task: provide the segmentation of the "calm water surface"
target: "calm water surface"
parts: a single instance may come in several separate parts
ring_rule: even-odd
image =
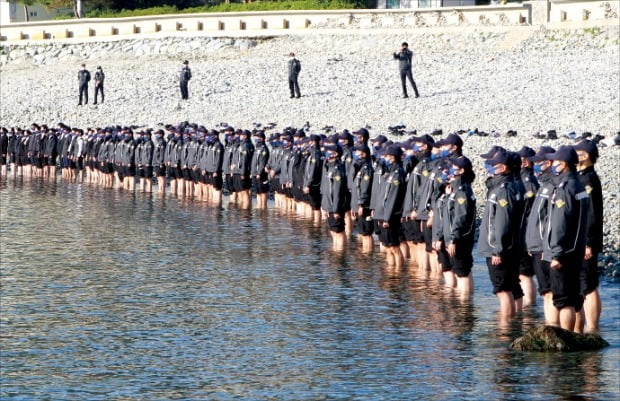
[[[328,232],[298,218],[275,211],[241,211],[232,207],[219,209],[176,198],[91,188],[86,184],[11,182],[0,184],[1,251],[0,328],[0,398],[14,400],[566,400],[616,400],[620,398],[620,291],[617,283],[602,281],[603,312],[602,334],[612,345],[599,352],[560,354],[527,354],[511,351],[509,342],[542,320],[541,307],[518,318],[509,330],[499,330],[496,315],[498,304],[492,293],[484,264],[474,266],[475,299],[465,304],[444,291],[435,279],[421,277],[414,267],[397,275],[386,270],[381,255],[359,256],[352,247],[343,254],[331,253]]]

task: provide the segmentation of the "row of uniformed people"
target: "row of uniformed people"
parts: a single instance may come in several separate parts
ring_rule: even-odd
[[[602,191],[600,181],[594,169],[598,154],[596,144],[587,139],[574,146],[563,146],[556,150],[543,146],[537,152],[525,146],[517,154],[496,146],[483,156],[488,175],[485,211],[481,222],[478,244],[478,252],[486,258],[491,282],[500,302],[501,317],[509,319],[520,306],[524,293],[531,304],[535,299],[532,276],[536,275],[543,302],[546,323],[570,330],[595,332],[599,330],[601,306],[598,284],[597,261],[603,238]]]
[[[365,250],[373,249],[372,232],[378,234],[390,264],[400,266],[408,253],[421,268],[442,271],[448,286],[455,286],[466,294],[472,291],[471,269],[475,227],[475,200],[471,186],[474,176],[471,162],[462,155],[463,140],[454,133],[438,143],[426,134],[394,145],[381,135],[371,141],[372,152],[368,146],[368,131],[361,129],[351,134],[346,131],[329,137],[307,136],[303,130],[289,130],[269,138],[270,147],[266,147],[264,131],[254,132],[255,146],[250,141],[251,131],[224,129],[224,145],[220,141],[219,133],[201,128],[181,129],[169,126],[166,139],[163,130],[141,132],[136,140],[130,129],[90,131],[84,140],[82,131],[62,128],[56,133],[43,129],[33,135],[44,139],[58,136],[56,151],[61,157],[61,166],[79,169],[83,157],[91,171],[100,171],[106,185],[112,185],[112,172],[131,189],[137,173],[149,187],[151,174],[158,176],[160,192],[165,188],[164,175],[168,177],[173,191],[221,202],[221,186],[226,185],[234,196],[240,194],[242,206],[249,207],[249,188],[253,185],[261,203],[266,204],[266,194],[269,188],[275,192],[276,207],[295,208],[320,221],[322,211],[326,213],[335,248],[342,248],[347,234],[356,226]],[[510,317],[520,306],[525,292],[525,305],[535,301],[532,277],[536,269],[541,293],[549,294],[544,277],[539,275],[541,257],[537,247],[524,248],[527,227],[537,226],[542,233],[544,224],[526,224],[529,217],[542,215],[538,207],[535,215],[529,213],[538,197],[539,184],[534,171],[539,160],[532,149],[525,147],[516,154],[494,146],[483,158],[488,159],[487,202],[480,232],[479,252],[487,258],[491,280],[500,300],[502,315]],[[545,304],[547,322],[557,322],[550,312],[548,295]],[[598,320],[592,318],[588,329],[597,330]],[[589,256],[590,263],[596,270],[596,257]],[[589,284],[590,292],[596,291],[597,284]],[[580,147],[594,146],[586,141]],[[555,308],[563,303],[555,299]],[[601,252],[598,244],[593,252]]]

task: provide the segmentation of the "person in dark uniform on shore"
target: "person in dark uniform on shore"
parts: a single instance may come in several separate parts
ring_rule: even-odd
[[[191,70],[188,65],[189,64],[187,60],[183,61],[183,66],[180,72],[179,77],[181,96],[183,100],[188,100],[189,96],[188,87],[188,83],[192,76]]]
[[[309,155],[306,161],[303,188],[303,192],[307,195],[310,206],[312,210],[312,218],[315,224],[320,224],[321,218],[321,214],[320,210],[321,204],[321,194],[320,190],[322,169],[323,165],[323,156],[320,147],[320,137],[317,135],[310,135],[309,140]]]
[[[550,263],[550,272],[551,290],[553,294],[553,303],[558,312],[559,320],[550,324],[571,331],[575,329],[576,315],[583,307],[583,297],[580,284],[580,275],[586,250],[588,229],[587,224],[590,196],[580,182],[577,175],[576,168],[578,157],[576,152],[571,146],[562,146],[554,153],[544,155],[546,159],[552,161],[551,169],[555,186],[549,205],[549,219],[543,245],[543,259]]]
[[[299,60],[295,57],[295,53],[291,52],[289,55],[288,70],[288,78],[290,93],[290,98],[301,98],[300,91],[298,81],[298,77],[301,70],[301,64]]]
[[[575,331],[580,332],[595,333],[599,331],[599,322],[602,308],[599,289],[598,255],[602,251],[603,239],[603,209],[602,186],[598,175],[594,168],[599,155],[596,143],[586,139],[574,146],[579,159],[577,167],[578,179],[590,197],[590,204],[588,209],[587,228],[587,240],[584,259],[581,274],[581,290],[584,297],[583,311],[577,315]]]
[[[408,95],[406,81],[408,79],[412,86],[417,99],[419,97],[419,93],[415,82],[412,75],[412,51],[408,49],[408,42],[403,42],[401,46],[401,50],[393,54],[394,59],[399,60],[399,67],[401,82],[402,86],[403,98],[408,98]]]
[[[94,76],[95,86],[94,102],[95,106],[98,103],[97,98],[98,98],[98,94],[101,93],[101,103],[105,102],[104,101],[104,83],[105,75],[103,71],[101,66],[98,66]]]
[[[9,140],[8,135],[8,130],[3,127],[0,130],[0,177],[5,177],[7,173],[8,155],[8,144]]]
[[[84,104],[88,104],[88,83],[90,82],[91,78],[90,72],[86,68],[85,64],[81,64],[81,68],[78,72],[79,96],[79,101],[78,106]]]
[[[251,171],[252,181],[257,199],[257,207],[261,209],[266,209],[269,188],[268,175],[266,167],[269,159],[269,150],[265,142],[265,135],[264,131],[260,130],[253,134],[254,142],[254,151],[251,164]]]

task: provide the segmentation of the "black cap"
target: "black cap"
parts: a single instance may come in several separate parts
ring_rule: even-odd
[[[501,151],[496,152],[493,158],[488,160],[487,162],[488,164],[493,166],[499,164],[509,165],[511,160],[511,158],[509,154],[510,152],[505,150],[501,150]]]
[[[506,152],[506,149],[498,145],[495,145],[486,153],[479,156],[484,159],[489,160],[493,159],[495,155],[499,152]]]
[[[547,160],[545,156],[547,154],[556,152],[555,151],[555,149],[551,147],[547,146],[541,146],[535,155],[528,157],[528,161],[529,160],[534,163],[542,161]]]
[[[256,131],[253,135],[254,137],[258,137],[264,139],[265,139],[265,132],[262,130],[258,130],[260,131]]]
[[[399,145],[394,144],[394,145],[387,147],[382,153],[387,156],[388,155],[395,156],[399,160],[402,156],[402,150]]]
[[[188,60],[184,60],[183,63],[183,64],[187,65],[188,64]]]
[[[565,162],[571,165],[578,164],[578,158],[577,154],[575,150],[572,146],[564,145],[559,147],[557,151],[553,153],[549,153],[544,156],[548,160],[556,160]]]
[[[422,143],[428,145],[433,145],[435,142],[433,138],[430,135],[426,134],[418,137],[413,137],[411,138],[411,142],[415,142]]]
[[[463,140],[457,134],[451,133],[447,136],[447,137],[439,141],[439,142],[438,146],[449,145],[455,145],[460,148],[462,148],[463,144]]]
[[[599,156],[598,148],[595,142],[591,140],[585,139],[578,143],[578,144],[574,145],[574,149],[577,150],[584,151],[589,155],[590,159],[595,163]]]
[[[353,132],[354,135],[360,135],[364,137],[364,139],[368,139],[369,137],[369,133],[367,129],[365,128],[361,128]]]
[[[533,149],[527,146],[523,146],[517,153],[518,153],[520,157],[527,158],[528,158],[535,155],[536,153]]]
[[[473,170],[473,167],[471,162],[468,158],[464,156],[459,156],[461,157],[450,158],[450,161],[452,164],[464,169],[467,171],[469,171]]]
[[[356,151],[360,151],[366,153],[366,155],[370,155],[370,151],[369,147],[363,144],[359,144],[359,145],[354,146],[353,150]]]
[[[378,142],[382,144],[388,141],[387,137],[386,137],[383,135],[379,135],[371,140],[372,143],[374,143]]]

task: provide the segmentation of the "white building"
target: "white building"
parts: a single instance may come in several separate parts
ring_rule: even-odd
[[[23,4],[15,1],[0,0],[0,25],[5,25],[11,23],[17,23],[26,22],[26,9]],[[71,9],[49,9],[38,3],[31,6],[27,6],[28,18],[29,21],[39,21],[50,20],[60,13],[65,13]]]
[[[430,8],[449,7],[472,6],[485,3],[484,1],[468,0],[377,0],[377,9],[383,9],[388,8],[403,9]]]

